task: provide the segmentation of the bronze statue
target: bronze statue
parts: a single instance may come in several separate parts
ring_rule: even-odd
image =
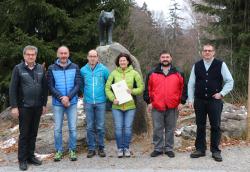
[[[111,12],[107,12],[103,10],[101,11],[98,22],[99,26],[99,38],[100,44],[101,46],[105,45],[107,38],[108,40],[107,45],[112,44],[112,35],[113,25],[115,21],[114,10],[114,8]],[[106,38],[105,40],[105,36],[106,34]]]

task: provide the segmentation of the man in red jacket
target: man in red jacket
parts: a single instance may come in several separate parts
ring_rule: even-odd
[[[166,51],[162,51],[160,54],[160,63],[148,73],[145,84],[144,99],[148,106],[148,110],[151,111],[152,109],[153,133],[153,138],[154,150],[151,154],[151,157],[156,157],[164,153],[171,158],[176,157],[173,150],[174,142],[174,132],[176,125],[178,115],[178,111],[186,101],[186,86],[184,86],[184,79],[183,74],[176,69],[172,64],[172,58],[171,54]]]

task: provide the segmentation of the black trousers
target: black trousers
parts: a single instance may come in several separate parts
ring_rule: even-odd
[[[20,132],[18,146],[18,158],[19,162],[21,162],[25,161],[33,156],[34,156],[35,146],[38,129],[41,115],[42,113],[42,107],[33,107],[29,108],[19,108],[19,130]]]
[[[210,146],[210,150],[212,153],[215,152],[220,152],[219,146],[221,137],[221,131],[220,127],[221,121],[221,113],[223,108],[223,104],[222,100],[214,99],[200,99],[196,98],[194,101],[194,106],[196,118],[197,132],[195,144],[196,150],[201,150],[199,151],[205,152],[206,148],[206,124],[207,114],[208,116],[211,128]]]

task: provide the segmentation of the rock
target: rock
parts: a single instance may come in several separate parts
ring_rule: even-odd
[[[195,139],[196,135],[196,131],[197,127],[196,125],[192,125],[188,126],[185,126],[181,129],[182,133],[181,131],[181,136],[185,139]]]
[[[244,106],[238,107],[228,103],[224,103],[221,119],[221,123],[222,137],[231,138],[243,138],[246,136],[247,120],[247,111],[245,107]],[[194,139],[196,135],[196,129],[197,128],[190,124],[195,124],[195,115],[194,113],[192,114],[184,117],[179,120],[178,123],[179,128],[182,127],[179,131],[181,131],[181,136],[186,139]],[[208,140],[210,136],[210,127],[209,120],[207,117],[207,136],[206,134],[207,140]],[[187,126],[190,125],[192,126]]]
[[[97,51],[100,57],[100,62],[104,64],[108,67],[110,71],[114,70],[116,68],[115,61],[116,58],[121,52],[126,53],[130,55],[132,60],[132,64],[135,70],[136,70],[141,74],[140,64],[139,63],[137,59],[124,47],[118,43],[112,43],[114,44],[104,46],[100,46],[96,48]],[[136,134],[140,134],[147,131],[146,109],[146,105],[143,100],[142,96],[136,96],[136,100],[137,104],[136,114],[134,122],[134,131]],[[114,126],[112,120],[112,115],[110,110],[106,114],[106,138],[109,139],[113,139],[114,137]]]

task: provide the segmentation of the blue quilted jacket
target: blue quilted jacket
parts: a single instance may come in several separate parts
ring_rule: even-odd
[[[80,88],[81,83],[81,79],[80,72],[78,65],[77,65],[73,63],[69,60],[67,66],[63,67],[59,65],[59,59],[57,59],[54,64],[50,65],[48,69],[48,86],[50,91],[52,95],[52,104],[56,106],[63,106],[60,100],[61,96],[68,96],[70,100],[71,105],[77,103],[78,99],[78,92]]]

